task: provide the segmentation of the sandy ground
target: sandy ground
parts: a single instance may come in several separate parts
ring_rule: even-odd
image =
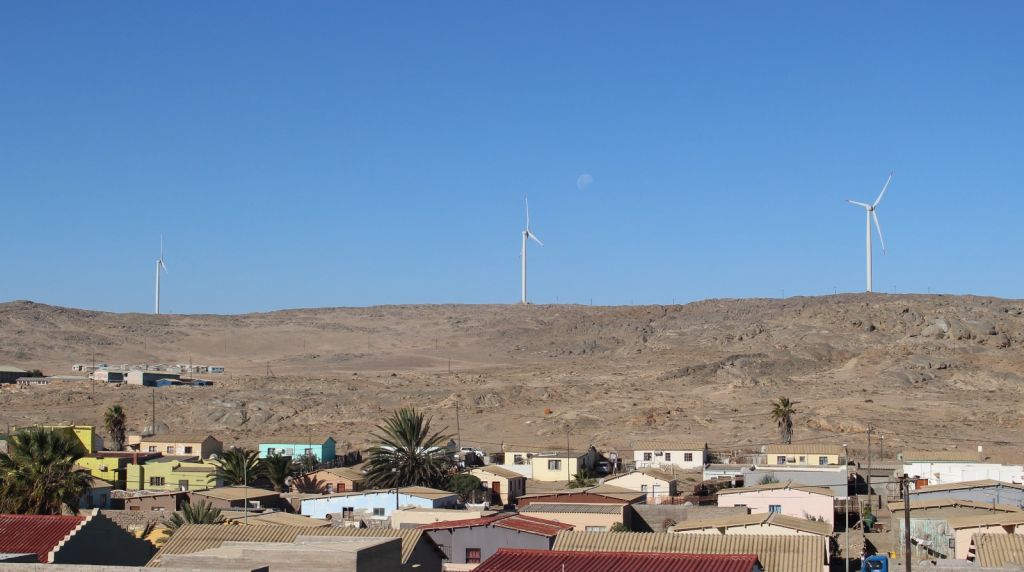
[[[154,394],[158,425],[172,431],[211,432],[229,444],[252,445],[266,436],[331,434],[349,446],[365,445],[376,423],[395,408],[410,404],[432,413],[435,424],[488,451],[510,448],[564,448],[567,432],[573,448],[630,449],[635,438],[704,439],[723,452],[753,450],[779,439],[768,414],[771,400],[784,395],[799,402],[794,442],[848,442],[854,451],[865,449],[868,424],[885,436],[886,458],[903,448],[964,448],[1020,458],[1024,369],[1024,301],[970,297],[873,295],[767,300],[712,300],[681,306],[611,307],[565,306],[395,306],[349,309],[308,309],[233,316],[114,314],[18,302],[0,304],[0,364],[42,369],[46,374],[69,374],[74,363],[186,363],[224,364],[228,374],[200,376],[217,382],[211,388],[146,388],[85,383],[60,383],[28,389],[5,387],[0,391],[0,423],[100,423],[105,407],[120,402],[135,430],[150,422]]]

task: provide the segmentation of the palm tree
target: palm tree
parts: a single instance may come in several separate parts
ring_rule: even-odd
[[[89,490],[91,480],[88,471],[76,468],[76,462],[86,452],[77,440],[63,433],[37,428],[21,430],[9,438],[8,453],[0,453],[0,512],[19,514],[59,514],[65,509],[77,514],[79,498]]]
[[[314,494],[325,494],[328,490],[328,484],[322,480],[318,479],[312,474],[306,474],[296,477],[292,481],[292,486],[296,492]]]
[[[418,485],[440,487],[447,480],[451,464],[445,444],[451,436],[440,431],[431,433],[431,420],[413,408],[403,408],[396,411],[381,425],[376,426],[379,432],[371,435],[380,443],[369,449],[369,460],[367,466],[367,480],[370,486],[381,488]]]
[[[292,475],[292,462],[290,457],[284,456],[279,453],[275,453],[262,460],[260,467],[264,476],[266,476],[271,483],[274,491],[281,492],[285,491],[289,479]]]
[[[216,466],[216,473],[210,476],[210,482],[217,481],[227,486],[247,484],[251,485],[256,479],[262,475],[262,468],[256,452],[252,450],[235,448],[224,452],[221,457],[213,461]]]
[[[165,519],[163,523],[169,535],[185,524],[217,524],[223,521],[221,513],[221,509],[213,507],[209,502],[204,501],[200,501],[194,505],[190,503],[186,502],[181,506],[181,510],[172,514],[169,518]]]
[[[120,451],[124,447],[126,431],[126,415],[121,405],[112,405],[106,412],[104,416],[104,425],[116,446],[116,450]]]
[[[771,412],[771,417],[777,424],[782,442],[786,444],[790,444],[792,440],[793,428],[793,416],[797,412],[795,408],[796,402],[792,402],[788,397],[781,397],[772,403],[773,408]]]

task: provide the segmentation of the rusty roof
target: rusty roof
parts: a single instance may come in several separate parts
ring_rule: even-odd
[[[557,503],[533,502],[528,505],[520,509],[520,512],[531,513],[575,513],[598,514],[622,514],[624,505],[614,504],[598,504],[572,503]]]
[[[567,550],[587,552],[608,551],[707,554],[756,554],[763,566],[764,572],[820,572],[826,565],[820,538],[814,536],[790,535],[723,535],[622,532],[607,532],[603,533],[572,531],[559,533],[552,550]]]
[[[972,542],[976,555],[976,563],[983,567],[1006,567],[1011,565],[1024,566],[1024,536],[1017,534],[975,534]]]
[[[611,552],[579,552],[499,548],[496,553],[475,569],[479,572],[561,572],[569,570],[576,572],[603,572],[613,570],[617,572],[752,572],[759,560],[752,554],[737,554],[723,555]]]
[[[165,544],[147,565],[147,567],[158,567],[162,556],[166,554],[188,554],[218,548],[225,542],[271,542],[292,543],[299,536],[340,536],[374,538],[400,538],[402,543],[402,564],[407,563],[418,543],[424,541],[436,547],[432,540],[423,536],[423,531],[418,529],[400,529],[378,528],[322,527],[318,528],[287,526],[227,526],[219,524],[203,525],[188,524],[183,526],[172,534]]]
[[[16,554],[21,553],[34,553],[40,563],[49,563],[49,554],[60,543],[74,534],[88,519],[83,516],[44,515],[18,515],[2,514],[0,518],[0,553]]]

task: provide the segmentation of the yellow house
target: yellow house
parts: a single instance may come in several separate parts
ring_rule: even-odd
[[[765,449],[766,460],[765,464],[774,466],[787,465],[820,466],[839,465],[845,462],[843,447],[837,445],[819,444],[777,444],[775,445],[768,445]]]
[[[129,441],[129,445],[136,446],[138,451],[144,453],[160,453],[166,455],[194,455],[205,459],[214,454],[220,454],[223,450],[223,444],[211,435],[195,434],[161,434],[143,437],[132,436]]]
[[[93,477],[113,483],[115,488],[124,488],[126,483],[126,469],[132,463],[139,463],[160,457],[160,454],[144,454],[128,452],[99,451],[82,457],[76,461],[77,465],[89,471]]]
[[[141,464],[129,464],[126,469],[126,490],[169,491],[201,490],[221,486],[222,482],[214,479],[216,472],[216,467],[213,463],[202,461],[192,461],[169,458],[157,458]]]
[[[103,444],[101,438],[96,435],[94,426],[86,425],[36,425],[38,426],[18,427],[11,427],[11,433],[20,430],[35,428],[41,428],[45,430],[62,433],[67,437],[72,438],[80,443],[85,450],[86,454],[90,454],[102,448]]]
[[[530,458],[534,480],[546,482],[569,481],[578,471],[586,454],[569,457],[561,453],[541,453],[534,455]]]
[[[492,465],[472,469],[469,474],[476,476],[481,480],[482,485],[490,494],[490,503],[495,504],[506,505],[515,504],[519,497],[526,493],[526,477],[520,474],[501,467]]]

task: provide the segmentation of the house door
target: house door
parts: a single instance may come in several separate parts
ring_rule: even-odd
[[[491,486],[493,501],[501,503],[501,481],[492,481]]]

